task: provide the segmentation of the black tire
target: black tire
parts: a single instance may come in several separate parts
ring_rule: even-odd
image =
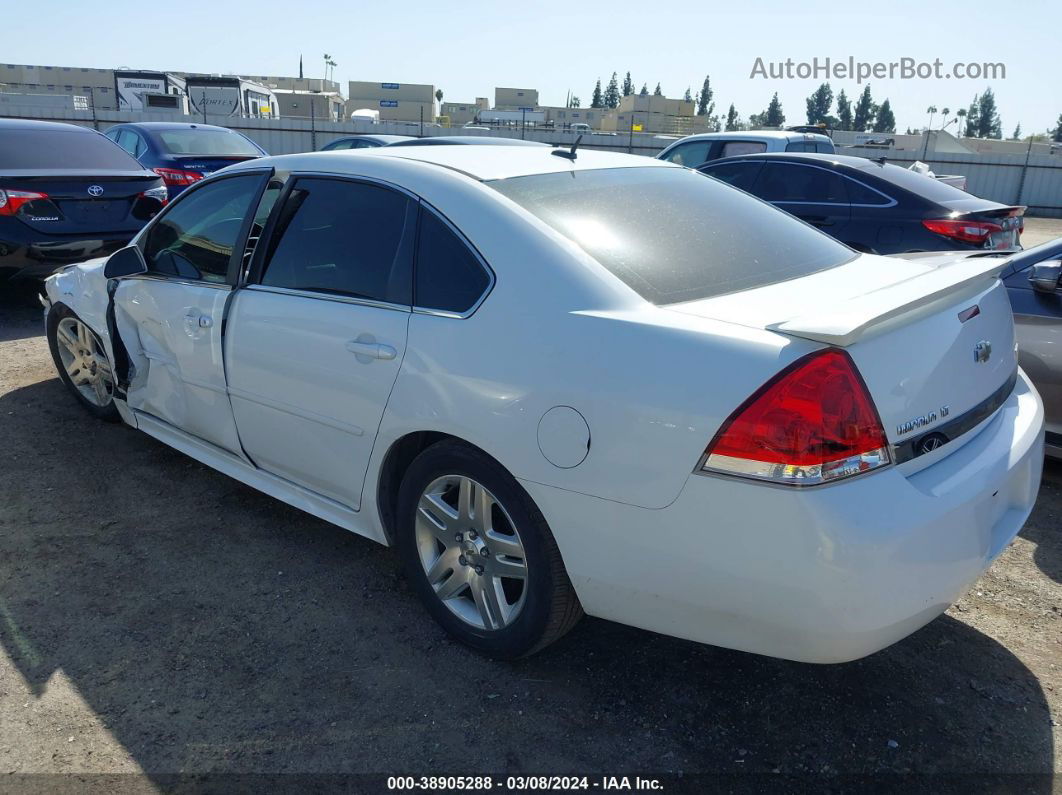
[[[528,494],[498,462],[467,444],[452,440],[437,443],[423,451],[406,470],[399,491],[397,515],[396,545],[411,584],[430,614],[453,637],[476,650],[496,658],[513,659],[532,654],[562,637],[578,622],[583,613],[565,569],[555,540],[543,516]],[[524,599],[521,609],[507,626],[492,630],[475,627],[455,615],[437,595],[425,572],[417,545],[415,523],[420,497],[432,482],[446,475],[457,475],[472,478],[491,492],[511,518],[524,548],[527,574]]]
[[[81,319],[65,305],[57,304],[48,312],[46,331],[47,340],[54,363],[60,378],[69,391],[83,408],[98,419],[109,422],[119,422],[121,417],[112,399],[104,406],[95,405],[83,396],[68,374],[60,356],[58,345],[57,330],[60,323],[64,318],[72,317],[83,323]],[[102,348],[102,344],[99,337],[93,331],[93,335]]]

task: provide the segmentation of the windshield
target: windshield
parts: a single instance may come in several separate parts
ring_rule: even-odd
[[[228,130],[190,129],[159,130],[156,134],[167,153],[181,155],[211,155],[260,157],[261,152],[247,139],[237,133]]]
[[[80,131],[38,130],[6,130],[0,133],[0,169],[32,169],[57,170],[68,169],[110,171],[144,171],[143,166],[112,141],[99,134]]]
[[[511,178],[487,183],[574,242],[645,299],[659,305],[700,299],[797,278],[843,264],[857,256],[852,250],[784,212],[722,182],[687,169],[650,167],[576,171]]]

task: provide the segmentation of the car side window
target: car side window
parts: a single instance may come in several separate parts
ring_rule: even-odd
[[[347,180],[306,177],[296,181],[277,217],[276,228],[261,283],[267,286],[309,291],[409,306],[411,299],[413,233],[416,219],[416,203],[403,194],[378,185]]]
[[[128,130],[122,130],[118,132],[117,143],[131,155],[136,156],[137,142],[138,136]]]
[[[331,151],[336,150],[343,150],[348,149],[352,147],[352,141],[348,139],[344,140],[340,140],[326,147]]]
[[[878,206],[890,204],[890,198],[858,181],[851,179],[846,179],[845,182],[849,202],[854,205],[867,205]]]
[[[847,204],[848,198],[844,178],[832,170],[789,163],[767,163],[752,192],[768,201],[783,203],[814,203]]]
[[[666,156],[665,160],[689,167],[695,167],[702,164],[708,160],[712,141],[708,140],[690,142],[676,147]]]
[[[836,151],[834,144],[831,142],[815,142],[815,147],[814,151],[817,153],[834,154]]]
[[[714,165],[710,164],[703,169],[703,173],[750,193],[763,164],[757,161],[747,161],[745,162],[725,162]]]
[[[728,141],[723,144],[719,156],[721,158],[761,153],[766,151],[767,147],[766,143],[754,141]]]
[[[815,152],[814,143],[811,143],[803,141],[795,141],[787,144],[785,148],[785,152]]]
[[[415,281],[414,304],[419,308],[463,314],[474,307],[490,285],[490,276],[477,257],[450,227],[431,210],[424,208],[421,212],[418,235]]]
[[[150,229],[143,247],[145,260],[150,273],[178,278],[218,283],[225,283],[231,257],[249,208],[256,195],[262,178],[259,173],[222,179],[195,189],[161,216]]]

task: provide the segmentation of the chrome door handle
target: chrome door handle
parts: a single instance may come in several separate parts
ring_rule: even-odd
[[[360,357],[367,357],[382,360],[392,360],[396,358],[397,352],[395,348],[385,344],[370,342],[355,341],[348,341],[345,346],[348,351]]]

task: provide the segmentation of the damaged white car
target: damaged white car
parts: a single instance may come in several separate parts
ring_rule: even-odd
[[[413,587],[446,630],[477,649],[506,658],[529,653],[562,636],[584,612],[692,640],[798,660],[835,663],[869,654],[906,636],[948,608],[1014,537],[1033,508],[1043,462],[1043,411],[1039,397],[1017,365],[1010,305],[996,276],[1005,262],[970,258],[942,267],[859,254],[773,207],[715,180],[666,162],[617,154],[528,147],[397,147],[264,158],[231,167],[191,187],[112,258],[73,267],[47,281],[47,334],[61,378],[93,415],[126,423],[242,482],[345,528],[399,549]]]

